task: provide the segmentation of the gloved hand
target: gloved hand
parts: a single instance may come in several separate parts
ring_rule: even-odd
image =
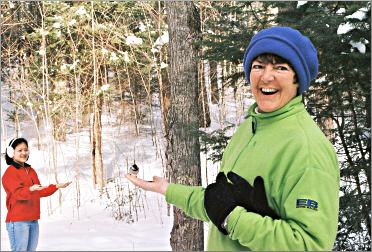
[[[216,178],[216,182],[209,185],[207,187],[205,190],[204,199],[204,204],[207,214],[209,218],[223,234],[227,235],[228,234],[225,228],[221,227],[225,219],[229,214],[237,205],[234,198],[231,186],[233,186],[228,182],[224,172],[219,172]]]
[[[238,205],[244,207],[247,211],[254,212],[263,216],[269,216],[274,219],[279,219],[279,216],[275,212],[275,211],[270,208],[268,203],[265,191],[263,178],[259,176],[255,178],[253,188],[245,179],[233,172],[230,172],[226,175],[233,184],[232,189],[235,200]]]

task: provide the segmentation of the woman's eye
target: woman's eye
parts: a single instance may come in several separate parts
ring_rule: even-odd
[[[276,66],[276,69],[284,71],[288,70],[288,67],[284,66]]]
[[[253,64],[252,69],[262,69],[262,65],[254,65]]]

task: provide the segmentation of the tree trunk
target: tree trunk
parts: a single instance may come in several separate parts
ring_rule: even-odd
[[[95,43],[94,31],[95,29],[95,22],[93,12],[94,11],[93,2],[91,2],[92,32],[93,33],[92,40],[93,69],[93,88],[94,100],[91,131],[92,165],[92,173],[94,189],[97,182],[102,190],[105,185],[104,173],[102,155],[102,127],[101,120],[102,106],[103,100],[100,95],[96,95],[101,86],[102,81],[103,77],[99,78],[100,74],[100,70],[103,71],[101,66],[97,66],[96,60]]]
[[[334,132],[334,125],[333,120],[331,116],[324,116],[326,117],[322,117],[318,123],[318,125],[326,136],[331,142],[333,142],[336,136]],[[322,95],[322,98],[320,99],[323,99],[324,106],[329,106],[331,97],[330,97],[327,95]]]
[[[104,171],[103,167],[102,146],[102,132],[101,119],[102,103],[102,98],[98,97],[95,105],[94,112],[93,137],[94,145],[92,146],[94,149],[94,153],[93,160],[95,164],[96,180],[101,190],[102,190],[105,185]]]
[[[190,185],[201,185],[200,152],[200,145],[198,135],[199,120],[198,85],[198,72],[197,57],[198,49],[194,43],[196,40],[200,39],[200,27],[199,16],[196,8],[192,2],[171,1],[166,3],[168,16],[170,69],[169,76],[171,88],[170,98],[171,98],[168,116],[169,129],[168,144],[166,149],[169,158],[167,164],[171,175],[170,182]],[[174,223],[172,228],[170,241],[172,249],[176,251],[197,250],[199,251],[204,250],[203,222],[192,219],[186,216],[184,212],[178,209],[174,208]]]
[[[211,61],[209,62],[210,68],[210,77],[211,95],[211,100],[212,104],[218,104],[219,100],[219,91],[217,83],[217,62],[215,61]]]
[[[225,95],[224,88],[224,73],[225,73],[223,65],[222,66],[220,62],[218,63],[217,64],[217,82],[219,101],[218,100],[219,108],[219,114],[220,128],[223,129],[225,124],[224,125],[225,119],[225,103],[224,99]]]
[[[199,106],[201,109],[202,113],[200,113],[200,119],[199,117],[200,123],[201,121],[200,127],[209,127],[211,124],[210,112],[209,110],[207,94],[204,71],[204,64],[202,60],[199,65],[200,68],[199,73],[200,92],[199,97]]]
[[[95,118],[94,113],[92,113],[90,119],[90,134],[91,150],[91,154],[92,160],[91,158],[92,166],[92,178],[93,188],[96,189],[97,180],[96,175],[96,165],[95,161],[96,151],[96,147],[95,149],[96,143],[94,129],[95,122]]]

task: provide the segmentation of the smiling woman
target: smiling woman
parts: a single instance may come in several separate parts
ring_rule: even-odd
[[[279,63],[277,64],[285,63],[289,64],[296,74],[296,79],[299,85],[298,95],[306,91],[309,87],[311,80],[315,79],[318,73],[318,64],[317,51],[309,38],[303,35],[297,30],[287,27],[273,27],[271,28],[265,29],[256,34],[252,39],[246,50],[244,57],[244,69],[248,82],[250,82],[250,73],[253,61],[259,56],[267,54],[271,54],[275,56],[280,56],[276,60],[270,63]],[[273,60],[271,60],[262,63],[267,63]]]
[[[251,89],[254,97],[258,105],[258,112],[272,112],[282,107],[296,96],[298,92],[298,85],[296,82],[296,75],[289,62],[278,56],[271,54],[262,54],[253,60],[250,75]]]
[[[41,186],[36,171],[30,165],[26,163],[29,157],[28,141],[23,138],[16,138],[10,141],[7,147],[5,156],[6,162],[9,166],[2,177],[2,184],[6,193],[6,204],[8,211],[6,219],[6,226],[8,233],[12,251],[35,251],[38,243],[39,231],[38,219],[40,219],[40,198],[50,196],[60,188],[66,188],[71,182],[55,184],[51,184],[48,186]]]
[[[183,210],[191,217],[210,222],[207,250],[241,251],[294,250],[298,251],[313,250],[331,250],[336,237],[338,220],[339,166],[334,148],[307,112],[302,101],[302,96],[318,73],[318,65],[317,52],[309,39],[298,31],[288,27],[272,27],[258,32],[249,43],[244,58],[244,68],[246,76],[252,86],[252,92],[256,101],[249,109],[247,119],[239,127],[230,140],[224,152],[221,165],[221,172],[216,176],[216,181],[205,188],[198,186],[188,186],[170,183],[164,178],[154,178],[154,182],[147,182],[132,175],[127,175],[127,179],[143,189],[164,194],[168,202]]]

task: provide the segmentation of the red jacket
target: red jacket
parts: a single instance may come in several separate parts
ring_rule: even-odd
[[[43,190],[30,192],[29,187],[35,184],[40,184],[36,171],[27,164],[23,168],[20,164],[13,162],[6,170],[2,178],[2,184],[7,195],[6,200],[6,204],[8,211],[6,219],[6,222],[13,221],[28,221],[40,219],[40,198],[52,195],[53,193],[57,191],[56,185],[52,184]]]

